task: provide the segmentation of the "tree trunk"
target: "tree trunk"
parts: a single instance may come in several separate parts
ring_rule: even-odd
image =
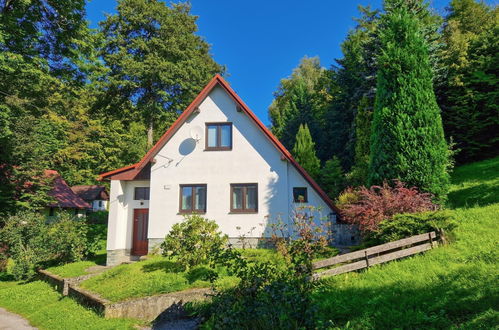
[[[147,133],[147,144],[148,148],[151,148],[153,144],[153,120],[151,119],[149,123],[149,125]]]

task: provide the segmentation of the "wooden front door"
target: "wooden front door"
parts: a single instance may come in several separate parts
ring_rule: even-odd
[[[137,255],[139,256],[148,254],[148,242],[147,238],[148,226],[148,209],[134,209],[134,215],[133,219],[134,221],[133,232],[132,255]]]

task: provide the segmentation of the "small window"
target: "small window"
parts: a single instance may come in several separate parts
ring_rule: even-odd
[[[232,123],[206,123],[206,150],[232,150]]]
[[[148,187],[135,187],[134,194],[134,200],[149,200],[150,198],[150,188]]]
[[[193,213],[191,212],[206,213],[206,208],[207,188],[206,184],[202,184],[198,185],[180,185],[180,202],[179,213]]]
[[[100,199],[98,202],[98,206],[101,207],[103,206],[103,203]]]
[[[306,203],[308,202],[308,198],[307,189],[306,187],[294,187],[293,190],[293,199],[295,203]]]
[[[230,210],[233,212],[255,213],[258,212],[258,188],[257,184],[231,184],[230,200],[231,206]]]

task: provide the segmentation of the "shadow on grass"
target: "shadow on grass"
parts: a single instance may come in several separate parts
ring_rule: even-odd
[[[168,260],[157,260],[159,261],[152,262],[145,264],[141,267],[144,272],[154,272],[152,271],[162,270],[167,273],[177,273],[182,272],[185,270],[183,266],[180,265],[176,262]]]
[[[456,208],[462,207],[485,206],[490,204],[499,202],[499,157],[462,166],[456,168],[452,175],[452,185],[456,187],[448,194],[449,206]]]
[[[480,206],[484,206],[495,203],[499,202],[499,186],[492,184],[480,184],[473,186],[455,191],[451,191],[448,195],[449,203],[453,208],[468,207]]]
[[[89,260],[94,262],[98,265],[106,266],[106,260],[107,254],[105,253],[97,253],[97,254],[90,258],[89,259]]]
[[[416,288],[405,281],[395,281],[386,286],[372,285],[355,286],[344,288],[338,288],[335,283],[326,281],[317,291],[314,295],[314,299],[319,305],[318,317],[326,324],[341,327],[345,326],[355,328],[378,329],[400,328],[407,329],[440,328],[449,328],[468,323],[471,327],[476,321],[481,329],[493,328],[497,325],[498,315],[494,310],[499,303],[496,277],[491,273],[482,274],[473,267],[462,267],[450,273],[439,275],[437,280],[434,279],[422,287],[420,282]]]
[[[13,281],[15,280],[13,275],[5,272],[0,272],[0,281],[5,281],[5,282],[9,281]]]

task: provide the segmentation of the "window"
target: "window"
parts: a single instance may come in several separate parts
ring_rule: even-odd
[[[193,213],[191,212],[206,213],[206,208],[207,188],[206,184],[198,184],[194,185],[180,185],[180,202],[179,213]]]
[[[103,203],[100,199],[98,202],[98,206],[101,208],[103,205]]]
[[[258,187],[256,183],[254,184],[231,184],[230,201],[231,205],[230,212],[253,213],[258,212]]]
[[[134,194],[134,200],[149,200],[150,196],[150,188],[148,187],[135,187]]]
[[[49,212],[49,216],[54,216],[55,215],[55,211],[53,207],[50,207]]]
[[[206,150],[232,150],[232,123],[206,123]]]
[[[294,187],[293,190],[293,199],[295,203],[307,203],[308,201],[307,188],[305,187]]]

